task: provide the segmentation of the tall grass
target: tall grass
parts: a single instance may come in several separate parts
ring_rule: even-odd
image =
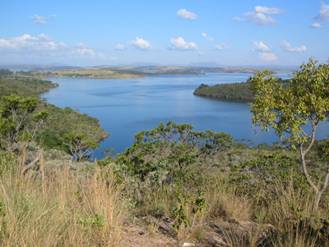
[[[120,189],[113,184],[111,179],[104,179],[97,169],[91,176],[79,176],[66,169],[55,171],[47,176],[43,183],[41,179],[30,176],[23,176],[16,172],[11,172],[1,176],[0,187],[0,246],[105,246],[120,246],[122,237],[122,228],[124,219],[125,211],[124,203],[120,194]]]
[[[237,188],[230,184],[220,172],[209,175],[205,174],[208,179],[205,183],[191,186],[179,186],[172,184],[160,186],[141,185],[135,186],[130,182],[124,181],[118,185],[118,181],[109,168],[95,169],[85,172],[72,171],[67,168],[59,168],[49,171],[42,176],[33,173],[21,175],[11,156],[0,156],[0,166],[7,168],[0,171],[0,246],[46,246],[108,246],[112,247],[125,246],[125,223],[129,220],[128,215],[156,217],[159,221],[167,218],[176,233],[175,239],[180,245],[185,242],[202,242],[210,233],[221,239],[229,247],[253,247],[257,246],[288,247],[298,246],[303,247],[328,247],[328,227],[321,225],[323,221],[329,222],[329,214],[328,197],[321,206],[320,210],[316,213],[312,210],[313,196],[311,192],[299,189],[292,184],[284,185],[279,183],[273,186],[267,203],[259,205],[251,196],[247,197],[236,192]],[[221,228],[221,233],[212,228],[214,224]],[[265,238],[267,245],[259,245]],[[153,231],[157,231],[157,226],[152,224]],[[8,166],[17,168],[8,170]],[[203,192],[198,192],[199,187]]]
[[[329,208],[327,203],[325,203],[316,211],[313,210],[314,195],[311,191],[307,191],[295,188],[291,182],[288,186],[284,187],[280,184],[276,184],[275,187],[276,200],[272,202],[267,210],[267,221],[274,225],[275,229],[277,229],[277,234],[272,240],[274,246],[279,247],[292,247],[296,246],[305,247],[313,247],[317,246],[325,247],[329,247],[329,227],[325,225],[329,222]],[[328,202],[326,197],[324,201]]]

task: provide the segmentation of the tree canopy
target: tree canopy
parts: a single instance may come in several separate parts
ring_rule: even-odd
[[[302,65],[298,71],[294,74],[294,77],[285,84],[281,84],[273,75],[271,72],[266,70],[258,73],[250,80],[256,98],[252,104],[253,122],[265,129],[273,128],[280,137],[292,145],[293,148],[298,147],[300,155],[303,171],[308,182],[316,194],[315,204],[315,208],[317,208],[321,197],[328,186],[329,182],[329,165],[327,166],[328,171],[324,177],[324,182],[320,186],[312,177],[309,172],[306,156],[311,150],[316,140],[316,136],[318,125],[322,122],[328,121],[329,113],[329,64],[318,64],[315,60],[311,60],[307,63]]]
[[[46,112],[41,110],[37,110],[37,108],[39,101],[37,98],[31,97],[9,96],[1,97],[0,104],[0,136],[1,134],[0,142],[1,140],[0,146],[4,148],[11,149],[16,144],[20,141],[29,141],[34,138],[39,128],[41,123],[45,120],[47,116]]]

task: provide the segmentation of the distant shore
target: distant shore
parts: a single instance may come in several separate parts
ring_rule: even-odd
[[[101,66],[97,67],[81,67],[59,68],[55,68],[41,69],[31,70],[27,72],[18,72],[28,76],[32,76],[41,78],[58,77],[80,78],[103,79],[118,79],[141,78],[147,76],[177,75],[203,75],[209,73],[253,73],[257,70],[252,68],[234,67],[201,67],[179,66],[118,66],[114,67]]]
[[[247,103],[252,102],[254,96],[250,88],[250,84],[247,82],[243,83],[220,84],[218,84],[213,86],[209,86],[205,84],[201,84],[194,92],[193,94],[197,96],[213,99],[218,100],[236,102],[242,102]]]

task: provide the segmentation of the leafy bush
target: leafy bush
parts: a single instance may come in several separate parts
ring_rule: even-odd
[[[229,135],[222,133],[218,133],[209,131],[203,132],[194,131],[191,125],[179,125],[169,121],[166,125],[161,124],[155,129],[138,133],[135,138],[135,143],[128,149],[118,157],[117,162],[122,165],[130,176],[135,176],[144,182],[149,175],[153,177],[153,181],[156,178],[160,179],[157,183],[171,183],[177,180],[178,182],[186,179],[190,179],[189,174],[189,166],[200,163],[205,156],[226,151],[234,145],[234,141]]]

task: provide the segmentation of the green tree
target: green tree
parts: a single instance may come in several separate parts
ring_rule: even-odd
[[[66,148],[68,152],[72,155],[73,159],[79,161],[90,157],[92,150],[98,147],[98,140],[82,132],[74,131],[73,131],[65,133],[62,137],[63,139],[63,144]]]
[[[177,124],[169,121],[166,125],[162,123],[157,127],[151,130],[139,132],[135,137],[135,143],[123,153],[118,156],[117,163],[122,164],[126,169],[128,174],[139,177],[143,181],[147,179],[149,175],[155,177],[162,177],[162,181],[170,182],[171,183],[176,180],[182,181],[189,176],[190,167],[205,160],[205,158],[216,153],[229,149],[234,143],[232,137],[224,133],[218,133],[210,131],[201,132],[193,130],[192,126],[188,124]]]
[[[47,112],[43,111],[38,111],[37,108],[39,101],[37,98],[32,97],[6,96],[1,98],[0,103],[0,147],[8,150],[13,151],[18,148],[18,143],[27,143],[33,140],[41,126],[47,116]]]
[[[306,158],[310,152],[316,141],[316,133],[320,122],[328,121],[329,111],[329,64],[318,64],[315,60],[310,60],[307,64],[303,64],[300,68],[294,75],[293,79],[284,84],[280,83],[278,79],[269,71],[258,72],[250,81],[256,98],[252,104],[253,122],[266,130],[273,128],[280,137],[292,145],[292,147],[299,150],[301,166],[308,183],[315,193],[314,210],[318,209],[321,198],[329,184],[329,166],[327,167],[322,183],[317,183],[309,170],[310,163]]]
[[[41,137],[43,145],[50,148],[56,148],[64,150],[71,155],[73,159],[78,161],[89,158],[93,149],[97,148],[101,141],[109,135],[100,127],[98,120],[83,114],[78,113],[69,108],[61,109],[51,106],[47,106],[50,113],[48,121],[48,125]]]

